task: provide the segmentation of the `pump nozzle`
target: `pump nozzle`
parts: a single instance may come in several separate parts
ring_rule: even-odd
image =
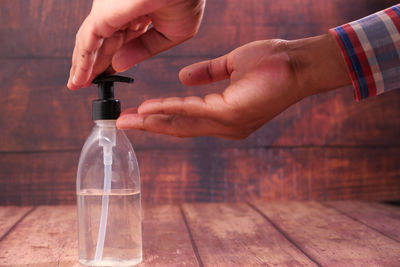
[[[129,83],[133,83],[135,79],[128,77],[116,75],[108,75],[110,76],[101,75],[99,76],[97,76],[93,81],[94,84],[100,84],[106,82],[116,82]]]
[[[114,120],[118,118],[121,112],[121,107],[119,99],[114,99],[114,82],[133,83],[134,79],[133,78],[115,75],[107,76],[101,75],[94,79],[93,83],[98,85],[98,91],[99,99],[92,101],[92,120]]]

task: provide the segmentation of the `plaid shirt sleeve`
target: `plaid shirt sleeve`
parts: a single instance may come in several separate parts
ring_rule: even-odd
[[[357,101],[395,89],[400,88],[400,4],[356,21],[331,29],[330,32],[334,36],[340,47],[348,69],[354,88],[354,96]]]

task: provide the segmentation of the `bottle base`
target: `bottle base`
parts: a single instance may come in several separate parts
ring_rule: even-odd
[[[142,259],[143,258],[139,258],[127,260],[116,259],[110,258],[106,258],[100,261],[91,260],[81,259],[79,261],[80,264],[87,266],[133,266],[138,264],[141,263]]]

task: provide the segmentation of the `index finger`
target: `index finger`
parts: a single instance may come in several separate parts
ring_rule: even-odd
[[[228,79],[233,71],[232,61],[230,55],[228,54],[217,58],[196,63],[185,67],[180,71],[179,76],[182,83],[186,85],[200,85],[218,81]]]
[[[67,86],[71,89],[78,89],[87,82],[92,72],[94,63],[98,49],[100,48],[102,44],[104,39],[93,31],[90,20],[90,15],[84,22],[78,32],[73,57],[71,70],[71,76]]]
[[[155,1],[140,0],[136,1],[125,1],[116,6],[112,1],[105,2],[94,2],[91,13],[85,20],[79,30],[76,39],[74,58],[72,63],[70,77],[68,83],[69,89],[78,89],[87,83],[90,78],[95,62],[98,50],[102,45],[104,38],[110,37],[125,24],[136,18],[147,14],[169,3],[165,0],[161,1]]]

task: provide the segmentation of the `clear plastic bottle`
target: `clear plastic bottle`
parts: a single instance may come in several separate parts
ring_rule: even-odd
[[[77,177],[78,219],[78,227],[79,263],[89,266],[130,266],[140,263],[142,258],[141,211],[140,180],[138,164],[131,144],[123,131],[116,128],[115,120],[107,119],[95,120],[96,124],[85,143],[80,156]],[[99,115],[94,118],[110,118],[110,116]]]

